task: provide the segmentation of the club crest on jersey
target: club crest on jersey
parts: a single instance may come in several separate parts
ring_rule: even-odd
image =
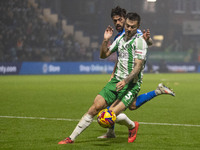
[[[124,47],[123,45],[124,49],[128,49],[132,46],[130,44],[126,44]]]

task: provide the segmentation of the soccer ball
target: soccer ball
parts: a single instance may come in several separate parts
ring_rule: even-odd
[[[101,110],[98,114],[97,119],[97,121],[101,127],[108,128],[112,127],[114,124],[116,120],[116,115],[113,111],[106,109]]]

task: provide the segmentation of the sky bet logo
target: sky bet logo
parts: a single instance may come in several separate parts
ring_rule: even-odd
[[[0,68],[0,74],[7,74],[16,73],[17,71],[17,66],[13,65],[8,65],[10,66],[6,65],[1,65]]]
[[[55,72],[59,73],[61,69],[60,70],[60,66],[56,66],[51,64],[50,65],[46,64],[44,64],[42,70],[43,68],[43,73],[46,73],[44,74],[49,73],[57,73]]]

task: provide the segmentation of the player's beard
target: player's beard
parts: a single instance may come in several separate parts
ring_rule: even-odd
[[[129,31],[127,33],[127,37],[130,38],[133,34]]]
[[[134,32],[128,31],[124,34],[126,34],[127,40],[131,39],[137,32],[138,31]]]
[[[124,29],[123,28],[121,25],[117,25],[116,28],[117,31],[120,32]]]

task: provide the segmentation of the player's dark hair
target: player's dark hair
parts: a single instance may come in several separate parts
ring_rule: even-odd
[[[121,7],[118,6],[114,8],[111,10],[111,18],[114,16],[119,15],[117,16],[124,17],[125,19],[126,15],[126,10],[121,8]]]
[[[132,13],[128,13],[125,18],[125,19],[129,18],[127,19],[134,21],[138,21],[139,26],[140,25],[140,21],[141,19],[139,15],[140,14],[134,13],[130,12]]]

